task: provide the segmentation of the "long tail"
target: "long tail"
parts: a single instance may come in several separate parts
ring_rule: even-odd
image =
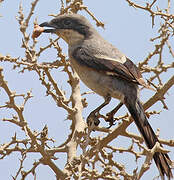
[[[146,144],[149,149],[152,149],[156,142],[159,142],[158,139],[149,123],[147,120],[144,110],[140,101],[138,98],[135,99],[131,97],[125,97],[125,102],[124,102],[134,120],[138,128],[144,139]],[[171,162],[170,158],[169,158],[168,154],[164,153],[156,152],[153,157],[158,168],[161,176],[163,180],[165,175],[167,176],[169,180],[173,177],[170,166],[169,167],[169,162]]]

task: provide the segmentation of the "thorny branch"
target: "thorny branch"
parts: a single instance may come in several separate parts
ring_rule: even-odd
[[[49,127],[45,126],[41,132],[32,131],[28,124],[23,112],[26,107],[26,104],[33,96],[30,89],[26,94],[18,94],[10,89],[3,74],[3,67],[0,68],[0,88],[4,90],[5,94],[9,100],[0,105],[0,109],[12,109],[14,113],[11,118],[4,117],[2,120],[18,127],[25,133],[26,137],[22,139],[17,139],[17,133],[12,137],[10,141],[5,143],[0,146],[0,157],[1,161],[12,153],[17,152],[21,154],[20,164],[15,176],[11,176],[15,180],[18,178],[25,179],[30,173],[36,178],[36,169],[41,164],[47,165],[51,168],[58,179],[66,179],[70,178],[79,179],[120,179],[121,176],[125,179],[140,179],[150,167],[153,154],[159,151],[167,152],[156,143],[153,149],[149,150],[143,145],[144,139],[139,135],[126,130],[133,121],[127,113],[114,119],[119,122],[117,126],[112,129],[108,129],[101,127],[96,127],[95,132],[104,132],[103,136],[95,136],[91,137],[91,132],[87,130],[87,126],[82,116],[82,111],[87,105],[86,99],[81,97],[87,93],[80,94],[79,80],[76,74],[70,67],[69,61],[63,53],[58,38],[54,40],[50,39],[48,44],[44,47],[40,47],[38,51],[36,50],[37,40],[33,40],[27,32],[27,30],[36,6],[39,0],[34,0],[31,4],[31,8],[26,18],[21,4],[20,3],[17,19],[19,23],[21,33],[23,38],[22,43],[22,47],[25,52],[25,57],[12,57],[9,55],[4,55],[0,54],[0,62],[9,62],[13,65],[13,69],[20,72],[21,75],[27,71],[33,72],[37,75],[41,85],[45,88],[46,95],[51,97],[57,106],[63,108],[68,114],[67,119],[71,120],[71,124],[70,128],[71,132],[64,143],[59,146],[54,146],[54,140],[49,137]],[[171,2],[168,0],[168,6],[164,9],[156,5],[158,1],[154,0],[150,3],[138,4],[129,0],[125,0],[130,6],[149,13],[152,20],[152,26],[158,27],[157,36],[150,39],[154,46],[153,51],[148,53],[144,60],[138,64],[142,73],[150,73],[148,81],[157,91],[144,105],[145,111],[159,101],[161,102],[164,108],[168,108],[167,104],[164,100],[167,92],[174,84],[174,76],[170,76],[166,82],[162,78],[163,74],[168,73],[169,69],[174,69],[174,61],[173,63],[174,53],[173,46],[171,42],[174,34],[174,16],[171,12]],[[70,13],[76,13],[79,11],[85,11],[95,21],[97,26],[105,27],[84,4],[82,0],[66,0],[66,4],[61,0],[61,8],[59,14]],[[140,157],[144,156],[145,160],[140,168],[137,167],[128,173],[124,163],[118,163],[115,157],[116,153],[124,154],[128,153],[134,156],[137,162]],[[52,70],[61,68],[68,76],[67,80],[72,94],[68,97],[65,92],[57,82],[52,74]],[[49,62],[39,63],[38,58],[42,53],[47,51],[49,47],[57,50],[57,56],[55,61]],[[39,153],[42,157],[34,162],[32,167],[26,172],[24,164],[26,157],[31,153]],[[109,144],[119,136],[124,137],[132,141],[129,147],[118,147]],[[62,152],[67,153],[67,163],[62,171],[56,162],[57,158],[56,155]],[[174,146],[174,140],[167,140],[159,138],[160,143],[172,147]],[[149,117],[160,113],[157,110],[150,112],[146,112]],[[164,56],[167,47],[170,59],[166,62]],[[23,98],[23,102],[20,106],[16,101],[18,97]],[[105,115],[100,114],[99,118],[106,119]],[[77,150],[78,146],[83,152],[79,154]],[[158,23],[157,19],[160,19],[160,25]],[[99,165],[101,170],[96,169]],[[150,64],[153,60],[153,66]]]

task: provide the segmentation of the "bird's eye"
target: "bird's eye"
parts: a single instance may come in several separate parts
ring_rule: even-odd
[[[69,19],[65,19],[64,21],[64,25],[68,26],[71,25],[71,21]]]

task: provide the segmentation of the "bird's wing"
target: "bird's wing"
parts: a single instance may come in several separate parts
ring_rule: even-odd
[[[126,80],[129,81],[139,84],[147,88],[149,88],[149,86],[144,81],[140,72],[134,63],[129,59],[124,56],[120,59],[111,58],[107,56],[100,55],[94,56],[96,55],[91,55],[87,49],[83,47],[78,47],[73,51],[72,56],[75,59],[82,65],[84,65],[90,68],[97,69],[95,70],[101,71],[109,75],[116,76],[117,76]]]

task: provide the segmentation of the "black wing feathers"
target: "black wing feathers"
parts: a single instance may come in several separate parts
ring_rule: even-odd
[[[93,68],[99,71],[103,71],[106,73],[110,72],[110,75],[117,76],[118,76],[129,81],[132,81],[139,84],[139,83],[137,80],[137,78],[142,77],[141,74],[136,66],[135,66],[128,58],[124,64],[123,64],[117,61],[104,59],[95,57],[95,56],[89,54],[88,50],[84,49],[86,48],[79,47],[75,49],[72,55],[74,59],[75,59],[81,64],[86,66],[90,68]]]

